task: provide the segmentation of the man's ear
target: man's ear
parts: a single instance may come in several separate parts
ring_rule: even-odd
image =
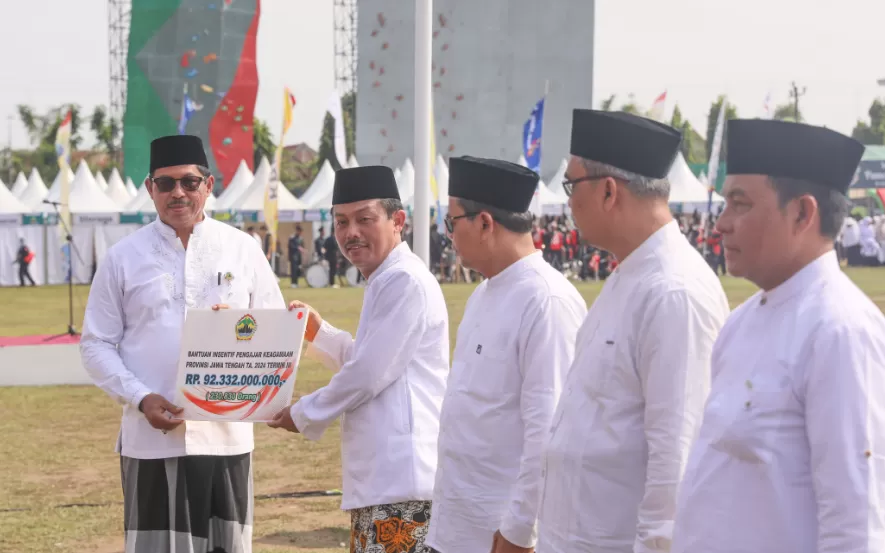
[[[797,233],[804,232],[814,225],[814,221],[819,213],[819,207],[817,201],[812,195],[807,194],[799,197],[794,200],[795,209],[792,214]]]
[[[396,232],[402,232],[404,228],[406,220],[406,214],[404,210],[398,210],[393,214],[392,218],[394,222]]]

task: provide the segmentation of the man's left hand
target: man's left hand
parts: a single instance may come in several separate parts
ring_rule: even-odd
[[[491,553],[534,553],[534,548],[526,548],[518,546],[510,542],[497,530],[494,535]]]
[[[267,423],[270,428],[282,428],[291,432],[300,433],[291,416],[290,407],[285,407],[274,416],[272,421]]]

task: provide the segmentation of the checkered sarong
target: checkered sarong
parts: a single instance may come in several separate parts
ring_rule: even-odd
[[[125,553],[251,553],[253,518],[253,498],[251,453],[234,456],[193,456],[149,460],[121,457],[121,466],[124,502]]]

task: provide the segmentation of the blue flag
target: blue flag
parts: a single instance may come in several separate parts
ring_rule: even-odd
[[[181,135],[185,134],[185,129],[190,118],[197,109],[195,102],[191,99],[187,93],[187,87],[185,86],[182,101],[182,107],[178,127],[178,134]]]
[[[527,163],[528,168],[540,174],[541,158],[541,140],[542,134],[544,106],[545,98],[541,98],[536,104],[524,126],[523,137],[523,154]]]

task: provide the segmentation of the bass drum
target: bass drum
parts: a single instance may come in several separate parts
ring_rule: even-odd
[[[315,288],[327,287],[329,283],[329,272],[327,267],[320,263],[316,263],[307,268],[305,274],[305,278],[309,286]]]
[[[367,280],[363,279],[358,282],[359,274],[359,270],[354,266],[350,266],[346,271],[346,278],[350,286],[354,287],[361,286],[365,286]]]

